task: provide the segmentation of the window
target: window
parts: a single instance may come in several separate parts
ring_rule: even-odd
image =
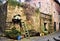
[[[59,22],[60,20],[60,12],[59,14]]]
[[[54,31],[56,31],[56,22],[54,22]]]
[[[59,31],[60,29],[60,22],[59,24]]]
[[[45,32],[46,30],[47,32],[46,25],[47,27],[47,23],[44,23]]]

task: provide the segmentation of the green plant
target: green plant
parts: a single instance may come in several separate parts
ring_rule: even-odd
[[[38,7],[35,11],[37,12],[35,13],[39,13],[40,12]]]
[[[29,31],[30,38],[31,37],[36,36],[40,36],[40,33],[35,31],[36,30],[32,29],[27,31]]]
[[[14,26],[10,31],[5,31],[5,35],[10,38],[15,39],[17,39],[15,38],[19,35],[22,35],[20,34],[22,33],[17,30],[16,29]]]
[[[45,25],[42,25],[41,29],[44,34],[48,34],[48,31],[44,29],[47,29],[43,26]]]
[[[18,2],[15,0],[8,0],[8,4],[14,6],[22,6],[22,3]]]

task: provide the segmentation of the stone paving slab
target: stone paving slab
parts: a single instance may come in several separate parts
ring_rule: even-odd
[[[30,39],[26,39],[26,38],[19,40],[15,40],[9,39],[5,37],[0,37],[0,41],[49,41],[47,40],[52,41],[56,41],[52,38],[55,37],[56,37],[60,36],[60,32],[56,32],[56,33],[45,36],[41,37],[30,37]]]

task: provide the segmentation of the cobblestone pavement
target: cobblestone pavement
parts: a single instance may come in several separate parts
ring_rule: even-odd
[[[58,38],[56,37],[60,36],[60,31],[58,32],[56,32],[56,33],[45,36],[41,37],[32,37],[29,39],[23,38],[25,39],[19,40],[19,41],[56,41],[52,38],[54,37]],[[8,39],[4,37],[0,37],[0,41],[18,41],[18,40],[16,40]]]

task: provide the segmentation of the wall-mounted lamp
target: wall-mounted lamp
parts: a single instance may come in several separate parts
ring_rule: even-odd
[[[13,16],[12,22],[15,24],[19,24],[20,26],[21,27],[22,27],[21,20],[21,15],[17,14],[18,15]]]

